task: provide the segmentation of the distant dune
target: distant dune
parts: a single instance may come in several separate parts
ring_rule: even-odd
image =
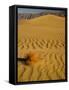
[[[31,13],[19,13],[18,15],[18,19],[23,19],[21,18],[27,19],[31,19],[42,16],[49,15],[49,14],[58,16],[63,17],[65,16],[65,13],[61,11],[58,12],[54,11],[56,12],[52,11],[48,12],[50,11],[46,11],[46,12],[34,13],[35,14]]]
[[[37,17],[32,19],[28,19],[28,20],[23,18],[18,20],[18,59],[19,57],[18,62],[18,81],[21,82],[29,81],[46,80],[54,80],[65,79],[65,17],[60,17],[55,15],[47,14],[49,15],[45,15]]]
[[[61,17],[53,15],[44,15],[46,16],[41,16],[33,19],[27,20],[24,19],[20,20],[19,21],[18,27],[18,31],[20,34],[19,33],[20,37],[22,36],[26,36],[27,38],[28,34],[30,38],[31,37],[34,35],[36,39],[37,37],[40,38],[38,37],[49,39],[49,38],[53,39],[55,34],[56,34],[55,38],[56,37],[55,39],[59,39],[60,38],[61,40],[61,37],[63,41],[64,40],[65,28],[65,18],[63,17]]]

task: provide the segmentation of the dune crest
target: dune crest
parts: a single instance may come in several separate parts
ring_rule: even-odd
[[[65,18],[66,17],[62,17],[55,15],[47,14],[49,15],[46,15],[34,18],[35,19],[30,19],[30,21],[35,20],[41,20],[44,19],[42,20],[50,19],[48,20],[52,19],[51,20],[57,19],[60,20],[64,20]]]

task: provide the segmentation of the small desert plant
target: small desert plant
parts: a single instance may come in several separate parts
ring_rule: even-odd
[[[38,63],[38,54],[34,52],[30,52],[23,57],[24,58],[19,58],[18,60],[22,62],[22,63],[26,65],[35,64],[37,61]]]

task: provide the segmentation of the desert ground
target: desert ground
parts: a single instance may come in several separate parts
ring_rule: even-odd
[[[18,70],[17,68],[18,72],[18,82],[36,81],[47,80],[58,80],[65,79],[65,17],[55,16],[57,15],[52,15],[48,14],[48,15],[41,16],[34,18],[28,20],[24,19],[23,18],[18,20]]]

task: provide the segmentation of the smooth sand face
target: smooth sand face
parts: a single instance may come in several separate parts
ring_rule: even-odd
[[[65,17],[61,17],[54,15],[46,15],[38,17],[29,20],[21,19],[18,21],[18,58],[24,58],[23,62],[19,60],[18,61],[18,82],[34,81],[49,80],[56,80],[65,79]]]

